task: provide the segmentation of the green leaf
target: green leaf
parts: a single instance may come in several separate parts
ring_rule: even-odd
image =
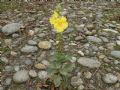
[[[58,71],[60,72],[60,74],[64,75],[62,76],[67,76],[68,74],[68,72],[66,70],[62,69]]]
[[[71,72],[75,66],[74,64],[68,63],[69,64],[64,64],[62,68],[63,70],[67,72]]]
[[[70,56],[67,55],[63,53],[58,53],[60,52],[56,53],[55,58],[56,56],[56,61],[60,63],[63,63],[70,60]]]
[[[48,71],[48,75],[52,76],[53,75],[58,72],[55,70],[57,69],[49,68],[48,67],[47,73]]]
[[[55,85],[55,87],[59,87],[61,83],[62,78],[61,77],[60,75],[54,75],[53,80],[53,81]]]
[[[57,69],[61,68],[61,64],[55,61],[53,62],[51,62],[50,68]]]

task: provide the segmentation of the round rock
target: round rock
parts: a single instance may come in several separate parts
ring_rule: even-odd
[[[97,60],[89,58],[84,57],[80,57],[82,58],[79,58],[78,63],[83,66],[85,66],[89,68],[96,68],[100,67],[101,63]]]
[[[29,79],[28,71],[26,70],[19,70],[21,71],[17,71],[13,76],[13,81],[17,83],[22,83],[28,81],[26,80],[30,80]]]
[[[83,82],[81,78],[76,76],[73,76],[71,79],[71,85],[75,87],[79,86],[79,85],[83,84]]]
[[[34,78],[35,77],[37,77],[37,74],[35,70],[30,70],[29,73],[30,76]]]
[[[38,43],[38,47],[42,49],[50,49],[51,47],[51,42],[47,41],[41,41]]]
[[[48,73],[45,71],[39,71],[38,73],[38,77],[42,80],[48,78]]]
[[[105,83],[112,84],[116,83],[118,79],[117,76],[113,75],[112,73],[108,73],[107,75],[106,73],[104,77],[103,75],[103,79]]]
[[[23,24],[17,23],[11,23],[6,25],[2,28],[2,32],[6,34],[7,35],[9,35],[14,33],[20,30],[20,29],[22,25]]]
[[[39,49],[35,46],[31,46],[28,45],[24,46],[21,50],[21,52],[28,53],[35,52]]]
[[[32,40],[28,40],[28,44],[31,45],[37,45],[37,42]]]
[[[111,56],[118,58],[120,58],[120,51],[111,51]]]

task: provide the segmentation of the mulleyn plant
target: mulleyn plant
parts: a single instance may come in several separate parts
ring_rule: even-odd
[[[62,9],[61,8],[59,4],[53,12],[53,15],[51,16],[49,20],[50,22],[50,23],[56,31],[57,36],[56,39],[56,45],[57,43],[56,47],[57,49],[53,59],[51,60],[49,70],[48,68],[48,73],[50,76],[50,81],[53,82],[55,88],[57,88],[59,90],[68,90],[66,89],[70,90],[69,87],[70,89],[70,85],[69,81],[70,82],[69,80],[71,79],[69,79],[71,75],[70,73],[71,73],[74,67],[73,63],[72,65],[70,61],[70,56],[69,56],[64,53],[63,52],[62,47],[63,49],[63,44],[62,40],[63,42],[62,38],[63,40],[62,36],[64,35],[62,35],[65,30],[67,29],[68,25],[68,21],[66,17],[62,15],[61,14]]]

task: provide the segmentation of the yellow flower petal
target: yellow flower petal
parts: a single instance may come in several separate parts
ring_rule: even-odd
[[[68,23],[66,18],[62,16],[62,17],[56,19],[55,24],[54,22],[54,27],[57,32],[62,32],[68,27]]]

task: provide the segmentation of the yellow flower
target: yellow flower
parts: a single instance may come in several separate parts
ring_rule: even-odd
[[[54,12],[51,18],[50,17],[50,22],[51,24],[55,24],[56,20],[59,16],[59,15],[55,10]]]
[[[56,18],[54,25],[54,29],[59,33],[64,31],[68,26],[68,23],[66,17],[62,16],[63,17]]]

